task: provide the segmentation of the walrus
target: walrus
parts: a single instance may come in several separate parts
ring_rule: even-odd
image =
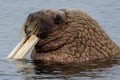
[[[33,60],[37,60],[55,62],[69,63],[78,62],[83,62],[91,60],[113,58],[119,58],[120,56],[120,49],[118,45],[113,41],[112,40],[97,22],[96,20],[95,20],[85,12],[79,9],[69,8],[65,8],[57,10],[45,9],[29,14],[25,22],[24,27],[25,34],[28,35],[32,32],[34,31],[34,34],[39,38],[39,42],[34,46],[34,50],[32,52],[31,57]]]

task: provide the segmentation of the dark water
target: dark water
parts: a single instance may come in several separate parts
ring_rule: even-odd
[[[44,64],[44,63],[39,64],[41,65],[37,65],[30,60],[29,56],[25,59],[27,60],[15,61],[10,61],[6,60],[6,57],[18,42],[21,38],[18,31],[24,20],[29,13],[37,11],[41,9],[49,8],[52,9],[57,9],[65,7],[70,7],[79,8],[85,11],[98,21],[99,23],[110,36],[120,47],[120,0],[0,0],[0,80],[49,80],[120,80],[120,59],[113,60],[92,62],[84,64],[70,64],[66,65],[58,64],[54,64],[50,65],[49,63]]]

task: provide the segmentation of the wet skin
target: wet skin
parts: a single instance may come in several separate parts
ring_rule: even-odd
[[[111,58],[119,58],[120,56],[120,49],[110,38],[97,22],[87,14],[83,11],[78,9],[67,8],[69,9],[61,9],[57,11],[53,10],[41,10],[37,12],[33,13],[31,13],[28,17],[24,26],[25,31],[26,35],[28,35],[32,32],[34,31],[34,34],[39,37],[40,40],[39,41],[36,45],[32,53],[31,58],[35,60],[38,60],[56,62],[70,63],[75,62],[82,62],[90,60],[102,59]]]

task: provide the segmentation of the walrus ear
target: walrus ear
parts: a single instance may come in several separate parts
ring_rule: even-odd
[[[54,19],[55,24],[59,24],[63,22],[63,19],[61,15],[56,15],[56,17]]]

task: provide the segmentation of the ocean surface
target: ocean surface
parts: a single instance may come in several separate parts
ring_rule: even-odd
[[[98,21],[98,22],[111,38],[120,46],[120,0],[0,0],[0,80],[120,80],[120,59],[114,59],[102,62],[102,61],[84,64],[70,64],[66,65],[60,64],[54,64],[50,65],[48,62],[48,64],[44,64],[38,65],[38,63],[34,63],[30,58],[29,55],[23,60],[7,60],[6,58],[7,56],[20,40],[22,36],[19,32],[20,27],[29,13],[35,12],[42,9],[58,9],[66,7],[77,8],[84,10],[86,12]]]

